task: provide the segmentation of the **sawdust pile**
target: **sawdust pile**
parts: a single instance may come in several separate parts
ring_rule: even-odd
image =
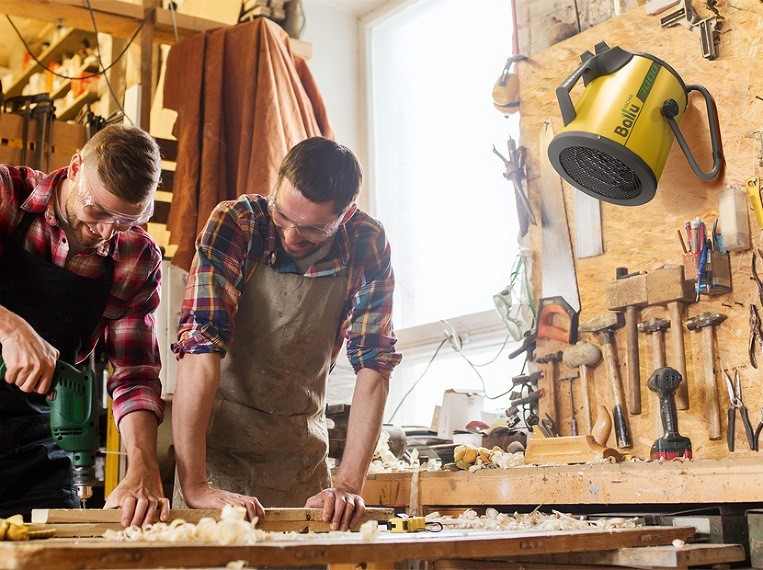
[[[255,528],[257,519],[251,522],[245,520],[246,512],[244,508],[227,505],[222,509],[220,521],[207,517],[201,519],[197,524],[189,523],[181,519],[175,519],[168,524],[160,522],[143,528],[133,526],[119,531],[107,530],[103,535],[104,539],[120,542],[213,542],[222,545],[240,544],[244,545],[270,541],[302,541],[314,539],[357,538],[357,533],[337,531],[332,531],[325,533],[270,532]],[[378,535],[378,522],[373,519],[362,524],[359,530],[361,538],[368,542],[374,541]]]
[[[582,517],[576,517],[556,511],[551,514],[542,513],[536,510],[531,513],[523,514],[516,513],[512,514],[500,513],[495,509],[488,508],[485,515],[480,516],[472,509],[467,510],[457,517],[443,516],[436,512],[430,514],[425,517],[427,522],[438,522],[447,528],[511,531],[524,531],[528,530],[549,531],[567,531],[591,529],[596,530],[607,530],[636,527],[636,519],[616,518],[605,518],[593,520],[587,520]]]

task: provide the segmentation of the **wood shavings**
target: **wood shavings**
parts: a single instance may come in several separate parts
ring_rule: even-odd
[[[546,514],[536,511],[526,514],[516,513],[512,514],[500,513],[495,509],[487,508],[485,515],[479,516],[473,509],[468,509],[456,518],[448,516],[441,516],[436,512],[425,516],[427,522],[439,522],[450,528],[487,530],[516,531],[536,530],[545,531],[563,531],[592,529],[609,530],[617,528],[635,528],[636,524],[635,519],[613,518],[605,518],[594,520],[586,520],[582,517],[578,518],[556,511],[551,514]]]
[[[107,530],[102,536],[107,540],[122,542],[213,542],[221,545],[244,544],[252,544],[269,541],[305,541],[318,539],[343,540],[350,538],[357,538],[358,533],[346,531],[332,531],[325,533],[270,532],[255,528],[257,519],[251,522],[245,520],[246,512],[244,508],[226,505],[221,512],[220,521],[207,517],[203,518],[196,524],[189,523],[181,519],[175,519],[168,524],[160,522],[143,528],[133,526],[119,531]],[[378,535],[378,522],[373,519],[361,525],[361,537],[366,541],[374,541]]]
[[[244,568],[246,564],[247,563],[243,560],[236,560],[238,561],[233,561],[229,562],[226,566],[226,569],[233,570],[240,570]]]
[[[369,520],[362,524],[359,529],[361,536],[365,542],[373,542],[378,538],[379,530],[378,521],[374,520]]]
[[[678,539],[676,539],[672,541],[672,545],[676,548],[681,548],[686,545],[685,541]]]
[[[464,470],[468,470],[472,472],[488,468],[508,468],[524,466],[524,452],[519,452],[513,453],[507,452],[496,446],[489,450],[483,447],[478,448],[467,444],[457,446],[454,450],[454,461],[457,468]]]
[[[441,469],[432,462],[427,462],[422,466],[419,461],[419,455],[418,450],[414,449],[410,452],[410,458],[408,461],[397,459],[394,454],[390,451],[389,444],[390,433],[382,431],[379,438],[373,458],[368,470],[368,474],[372,474],[396,472],[406,472],[422,470],[427,471],[435,471]]]

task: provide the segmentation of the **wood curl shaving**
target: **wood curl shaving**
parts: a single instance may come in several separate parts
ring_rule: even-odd
[[[268,541],[302,541],[316,539],[337,539],[358,538],[358,533],[335,531],[324,533],[270,532],[255,528],[257,518],[251,522],[246,521],[246,510],[242,507],[226,505],[222,510],[219,522],[209,517],[202,518],[197,524],[189,523],[181,519],[175,519],[168,524],[160,522],[143,528],[134,526],[118,531],[108,530],[102,535],[106,540],[121,542],[213,542],[221,545],[244,544],[252,544]],[[360,536],[366,542],[373,542],[378,535],[378,523],[374,519],[361,525]]]
[[[582,517],[576,517],[554,510],[551,515],[535,511],[525,514],[514,513],[513,515],[499,512],[493,508],[487,508],[485,515],[480,516],[472,509],[467,510],[457,517],[443,516],[436,512],[430,514],[425,517],[428,522],[440,522],[445,527],[463,529],[514,531],[536,530],[543,531],[564,531],[594,529],[599,530],[610,530],[620,528],[636,528],[636,519],[616,518],[604,518],[593,520],[587,520]]]

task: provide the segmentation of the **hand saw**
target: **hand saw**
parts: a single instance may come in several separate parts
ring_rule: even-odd
[[[542,202],[541,214],[542,238],[541,266],[542,296],[538,309],[536,335],[538,339],[548,338],[570,343],[577,342],[577,326],[578,316],[581,308],[561,178],[552,166],[548,157],[548,146],[554,135],[551,121],[547,119],[541,128],[540,141],[540,178]],[[564,314],[568,317],[569,323],[560,322],[560,314]]]

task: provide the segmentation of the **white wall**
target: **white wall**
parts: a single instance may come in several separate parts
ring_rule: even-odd
[[[334,6],[320,0],[302,0],[306,22],[303,34],[300,39],[312,43],[313,55],[308,64],[317,81],[325,102],[330,122],[335,132],[337,142],[345,145],[357,152],[360,148],[359,103],[359,78],[358,27],[357,18],[354,13]]]

